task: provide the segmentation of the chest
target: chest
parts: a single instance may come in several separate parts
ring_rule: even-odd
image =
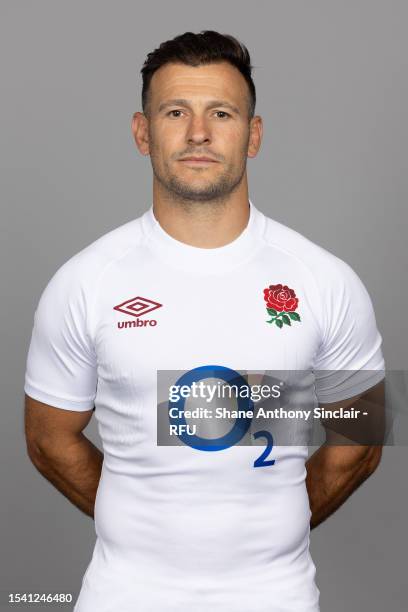
[[[313,297],[308,293],[307,284],[292,268],[272,271],[268,265],[261,264],[224,275],[211,277],[186,275],[170,269],[159,272],[153,268],[123,270],[111,277],[98,298],[96,314],[95,344],[97,355],[99,378],[110,384],[121,384],[122,393],[129,384],[134,389],[153,383],[157,370],[189,370],[203,365],[214,364],[242,370],[302,370],[311,368],[319,343],[319,337],[313,305]],[[286,301],[288,311],[283,315],[276,315],[285,302],[276,290],[267,302],[264,289],[280,283],[293,291],[297,299],[296,304]],[[295,314],[290,310],[295,305]],[[267,307],[276,306],[272,311]]]

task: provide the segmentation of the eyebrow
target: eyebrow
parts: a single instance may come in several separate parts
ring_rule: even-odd
[[[205,110],[213,108],[217,106],[222,106],[228,108],[237,114],[240,114],[240,111],[238,107],[225,100],[212,100],[207,103]],[[159,112],[168,107],[171,106],[177,105],[189,107],[189,101],[186,99],[172,99],[164,101],[160,104],[158,110]]]

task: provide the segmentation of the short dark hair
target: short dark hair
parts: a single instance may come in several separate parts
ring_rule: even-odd
[[[211,30],[204,30],[199,33],[186,32],[160,44],[158,48],[148,54],[141,71],[143,81],[142,94],[142,106],[143,112],[147,111],[149,103],[149,92],[150,82],[154,72],[167,63],[181,63],[191,66],[195,66],[226,61],[236,67],[246,80],[249,90],[249,96],[248,115],[250,119],[255,115],[256,95],[255,86],[251,74],[253,67],[250,62],[250,55],[246,46],[231,35],[221,33]]]

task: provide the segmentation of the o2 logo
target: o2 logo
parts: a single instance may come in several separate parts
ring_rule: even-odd
[[[177,428],[179,439],[185,444],[198,450],[207,451],[218,451],[226,449],[238,443],[247,432],[251,424],[252,416],[237,418],[231,430],[223,436],[216,438],[204,438],[188,432],[188,427],[184,415],[185,397],[180,396],[177,400],[169,402],[169,423]],[[253,401],[247,397],[241,397],[239,392],[243,387],[248,388],[248,384],[240,374],[227,367],[215,365],[207,365],[195,368],[185,373],[177,380],[176,385],[189,387],[194,383],[210,378],[217,378],[223,380],[229,384],[233,383],[238,389],[238,409],[242,411],[253,411]],[[268,431],[262,430],[253,434],[254,440],[262,437],[266,439],[266,447],[262,453],[254,462],[253,467],[264,467],[274,465],[275,459],[267,459],[272,451],[274,443],[272,434]],[[174,416],[174,409],[170,414],[170,408],[177,409],[178,416]]]

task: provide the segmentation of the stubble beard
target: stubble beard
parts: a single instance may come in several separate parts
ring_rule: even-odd
[[[180,179],[180,176],[171,171],[169,164],[166,160],[163,164],[163,171],[156,162],[155,148],[151,147],[150,155],[153,172],[156,179],[168,194],[171,199],[185,205],[190,205],[196,203],[220,203],[225,202],[230,195],[238,188],[242,181],[246,171],[246,157],[243,151],[242,160],[239,168],[231,164],[219,175],[214,180],[208,179],[199,185],[194,186],[194,181],[190,182]],[[207,170],[203,169],[193,170],[197,173],[203,174]],[[247,148],[244,149],[246,154]]]

